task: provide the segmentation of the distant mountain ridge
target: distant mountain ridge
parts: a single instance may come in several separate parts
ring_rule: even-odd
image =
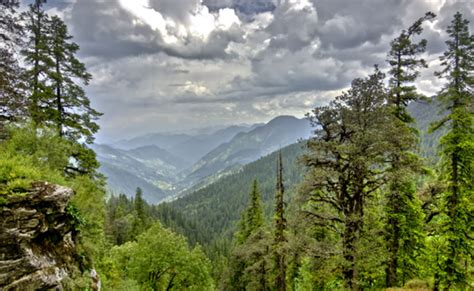
[[[94,145],[98,158],[102,165],[100,171],[109,177],[108,185],[110,189],[116,192],[123,192],[131,197],[137,185],[142,187],[149,203],[157,203],[164,200],[175,199],[207,186],[226,176],[239,172],[243,166],[284,147],[311,136],[312,129],[307,119],[299,119],[292,116],[279,116],[264,124],[249,126],[232,126],[201,135],[177,134],[151,134],[118,143],[121,149],[106,145]],[[433,157],[436,150],[439,133],[431,134],[427,132],[430,123],[440,118],[437,102],[423,102],[411,102],[408,109],[415,119],[421,134],[420,151],[424,157]]]
[[[184,191],[191,188],[195,185],[202,187],[211,183],[222,177],[239,170],[242,166],[291,143],[295,143],[300,138],[307,138],[310,133],[309,121],[289,116],[280,116],[265,124],[258,124],[247,126],[231,126],[208,133],[199,135],[159,133],[143,135],[130,140],[120,141],[113,145],[93,145],[98,157],[102,165],[100,169],[109,179],[108,183],[109,189],[115,192],[124,192],[128,195],[133,195],[136,187],[140,186],[145,191],[156,192],[156,198],[147,197],[148,202],[154,203],[175,197]]]
[[[220,144],[228,141],[238,133],[252,130],[254,125],[250,126],[231,126],[211,132],[212,133],[194,135],[182,133],[177,134],[167,133],[154,133],[141,136],[128,140],[124,140],[114,143],[112,146],[116,148],[128,150],[153,145],[165,150],[176,156],[178,156],[185,162],[187,166],[191,166],[204,155]]]
[[[309,121],[305,119],[299,119],[292,116],[279,116],[266,124],[255,128],[248,132],[241,132],[228,142],[220,145],[202,158],[191,168],[191,172],[187,178],[193,180],[198,180],[229,167],[239,164],[243,165],[251,162],[280,148],[296,142],[300,139],[307,139],[311,133],[311,129]]]

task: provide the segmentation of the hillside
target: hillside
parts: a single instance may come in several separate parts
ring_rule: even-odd
[[[170,160],[169,154],[159,148],[151,147],[136,149],[128,151],[113,148],[109,146],[95,144],[93,148],[101,165],[99,171],[107,177],[107,183],[109,190],[114,193],[125,193],[130,197],[135,194],[135,190],[138,186],[143,189],[146,200],[151,203],[158,203],[168,196],[179,170],[175,160],[171,163],[165,162]]]
[[[251,183],[255,179],[259,180],[265,211],[268,215],[272,210],[274,190],[276,181],[275,176],[276,162],[278,153],[275,152],[266,156],[244,166],[240,172],[221,178],[216,182],[193,193],[170,203],[170,206],[180,211],[189,221],[198,221],[200,225],[206,226],[208,240],[212,240],[218,238],[223,235],[229,237],[233,232],[235,221],[239,219],[240,213],[246,206]],[[300,181],[303,176],[303,169],[298,162],[298,158],[303,152],[303,148],[304,144],[297,143],[286,147],[282,149],[285,185],[288,193],[293,193],[295,185]]]
[[[420,145],[419,147],[421,155],[431,163],[436,163],[437,160],[436,155],[439,139],[445,132],[445,130],[440,130],[433,133],[429,133],[430,124],[442,118],[443,114],[441,111],[439,102],[432,98],[425,101],[420,101],[409,103],[408,110],[415,119],[415,123],[420,135]]]
[[[246,133],[240,133],[227,143],[222,144],[205,156],[192,167],[187,179],[192,181],[196,181],[220,171],[226,168],[239,164],[246,164],[256,160],[261,157],[288,145],[294,143],[300,139],[305,139],[309,137],[311,131],[309,122],[304,119],[300,119],[290,116],[281,116],[272,120],[266,124]]]

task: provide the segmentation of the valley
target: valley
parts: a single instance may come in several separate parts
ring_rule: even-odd
[[[143,190],[145,199],[150,203],[156,203],[173,200],[192,189],[205,186],[224,176],[241,170],[242,166],[256,160],[281,148],[294,143],[301,139],[307,139],[311,133],[309,122],[304,119],[300,119],[290,116],[280,116],[264,124],[258,124],[247,126],[231,126],[204,134],[175,134],[159,133],[146,135],[108,145],[94,144],[93,148],[101,165],[100,172],[106,176],[108,188],[111,194],[117,195],[123,193],[132,198],[138,186]]]

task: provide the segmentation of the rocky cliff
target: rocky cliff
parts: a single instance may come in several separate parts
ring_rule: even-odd
[[[71,189],[46,183],[35,183],[29,193],[8,197],[7,201],[0,206],[0,290],[28,290],[47,289],[62,290],[61,282],[70,275],[79,263],[78,256],[76,252],[75,243],[74,219],[67,213],[67,204],[74,193]]]

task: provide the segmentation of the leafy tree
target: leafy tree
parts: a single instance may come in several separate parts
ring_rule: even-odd
[[[386,286],[397,286],[404,281],[406,275],[410,276],[414,274],[404,274],[405,270],[416,270],[416,265],[417,252],[423,247],[422,222],[420,204],[416,196],[416,190],[413,177],[420,164],[417,158],[413,153],[417,144],[416,135],[414,129],[409,135],[410,127],[409,123],[413,122],[413,118],[409,114],[406,108],[409,102],[420,98],[415,86],[411,85],[419,75],[419,68],[427,67],[426,62],[420,55],[426,50],[427,41],[423,39],[414,43],[413,38],[421,34],[423,30],[422,26],[423,22],[433,19],[435,14],[428,12],[391,42],[391,49],[388,55],[388,62],[391,67],[389,73],[391,77],[389,81],[390,88],[388,101],[391,106],[399,127],[406,131],[405,139],[394,140],[395,144],[399,149],[392,158],[392,172],[386,209],[388,220],[386,226],[388,248],[389,252],[386,269]],[[400,272],[404,273],[401,281],[399,277]]]
[[[137,281],[146,290],[169,290],[173,289],[180,290],[213,290],[213,282],[210,273],[210,263],[202,251],[198,246],[190,251],[184,238],[164,228],[158,222],[148,230],[139,236],[136,242],[129,242],[119,247],[115,247],[112,252],[119,269],[126,276]]]
[[[449,38],[446,42],[448,48],[441,58],[443,70],[436,73],[439,77],[446,78],[447,84],[439,94],[439,98],[448,112],[445,118],[434,124],[433,130],[437,130],[443,127],[447,127],[448,131],[441,139],[441,179],[447,186],[442,196],[443,203],[441,211],[442,218],[440,219],[441,229],[439,230],[440,254],[435,284],[437,288],[444,286],[444,288],[466,288],[469,284],[469,276],[468,269],[471,263],[473,252],[473,229],[474,165],[474,104],[473,90],[474,80],[473,76],[474,58],[474,37],[469,31],[469,21],[463,18],[462,14],[457,12],[447,30]]]
[[[287,239],[285,233],[287,226],[287,221],[285,215],[284,187],[283,180],[283,168],[282,155],[280,150],[278,157],[277,168],[277,178],[275,200],[274,229],[274,239],[272,248],[274,264],[274,273],[275,277],[274,288],[277,290],[286,290],[286,255]]]

